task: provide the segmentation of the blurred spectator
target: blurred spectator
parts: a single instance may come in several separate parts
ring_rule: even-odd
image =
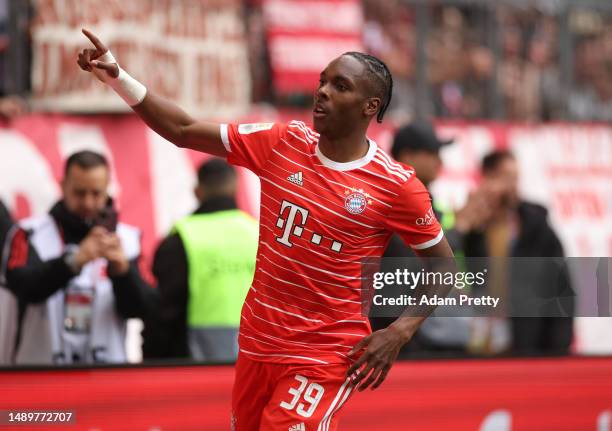
[[[10,121],[16,117],[25,113],[27,109],[26,103],[24,99],[18,96],[11,96],[7,97],[0,97],[0,120]]]
[[[414,91],[415,57],[415,37],[414,14],[410,6],[400,0],[389,0],[382,2],[374,0],[363,0],[365,20],[363,32],[363,42],[366,50],[386,63],[393,76],[394,81],[393,96],[388,110],[389,116],[399,122],[404,122],[411,118],[414,114],[415,95]]]
[[[5,243],[5,238],[13,225],[13,221],[8,210],[0,200],[0,366],[11,364],[17,325],[17,303],[14,296],[6,287],[5,274],[6,262],[8,258]]]
[[[476,19],[470,21],[458,7],[442,7],[434,17],[434,28],[429,39],[428,59],[429,77],[432,88],[436,116],[455,118],[481,118],[487,115],[488,102],[489,98],[487,82],[490,78],[493,70],[493,58],[489,49],[479,42],[485,40],[483,33],[476,28]],[[479,14],[473,13],[474,17],[479,18]]]
[[[238,351],[237,336],[242,306],[253,277],[258,238],[258,224],[252,217],[237,208],[235,199],[237,182],[234,169],[221,159],[213,159],[204,163],[198,170],[198,184],[194,192],[200,205],[194,214],[179,221],[175,226],[172,233],[161,243],[155,255],[153,269],[161,296],[161,308],[155,320],[147,322],[147,327],[144,332],[144,353],[146,358],[167,358],[190,357],[196,360],[215,361],[235,361]]]
[[[568,354],[573,332],[573,317],[557,317],[573,315],[573,292],[566,267],[550,268],[550,258],[563,258],[564,254],[561,243],[547,220],[547,210],[542,206],[523,201],[518,194],[518,165],[513,155],[506,151],[497,151],[485,156],[482,166],[483,180],[477,192],[486,202],[484,217],[474,218],[470,224],[470,233],[464,238],[465,257],[493,257],[487,277],[491,293],[511,299],[512,309],[507,311],[520,316],[533,299],[551,298],[552,303],[539,310],[541,317],[513,317],[509,324],[510,339],[506,340],[505,325],[501,319],[491,318],[489,327],[483,328],[481,340],[475,340],[474,350],[483,353],[494,353],[510,347],[514,353],[545,354]],[[526,260],[504,260],[518,257],[545,258],[549,261],[532,259],[533,265],[527,265]],[[531,310],[527,310],[527,315],[532,315]]]
[[[108,163],[102,155],[89,151],[81,151],[68,158],[62,183],[63,196],[47,214],[22,221],[12,237],[6,275],[8,287],[18,299],[20,320],[15,360],[17,364],[46,364],[120,362],[126,362],[125,341],[126,319],[132,317],[145,317],[155,298],[155,291],[148,286],[140,275],[137,264],[140,253],[140,234],[136,228],[117,222],[117,214],[107,192],[110,176]]]
[[[612,52],[607,52],[611,48],[606,48],[606,43],[612,44],[608,39],[612,39],[612,30],[607,32],[604,38],[589,37],[579,42],[576,54],[574,87],[571,91],[568,103],[570,117],[579,120],[594,120],[608,122],[612,122]],[[608,53],[608,57],[601,55],[604,53]]]
[[[270,64],[269,59],[266,42],[265,23],[261,5],[261,0],[245,0],[245,11],[247,38],[249,57],[250,73],[252,85],[252,100],[257,103],[260,102],[267,102],[271,99],[273,89],[272,82],[269,78],[271,74]]]

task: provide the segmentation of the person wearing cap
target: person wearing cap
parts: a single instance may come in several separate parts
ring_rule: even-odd
[[[447,140],[440,139],[436,134],[430,122],[415,122],[404,126],[398,130],[394,137],[391,153],[394,159],[414,168],[417,176],[428,190],[439,174],[442,167],[442,160],[439,154],[442,148],[453,143],[453,139]],[[435,213],[455,254],[462,254],[464,236],[475,226],[479,224],[488,213],[486,200],[478,193],[474,193],[469,196],[465,206],[456,212],[450,211],[437,203],[432,196],[432,205]],[[393,255],[402,256],[404,248],[402,243],[394,237],[387,248],[387,255]]]

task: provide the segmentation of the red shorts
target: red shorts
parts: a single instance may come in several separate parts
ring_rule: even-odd
[[[331,365],[292,365],[255,361],[240,353],[235,367],[236,371],[232,397],[232,430],[239,431],[332,431],[337,429],[338,413],[351,395],[353,388],[346,376],[347,366],[335,364]]]

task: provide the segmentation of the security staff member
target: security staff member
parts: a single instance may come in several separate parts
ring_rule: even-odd
[[[195,213],[179,221],[171,233],[160,245],[154,258],[153,269],[161,296],[161,304],[157,319],[147,322],[143,335],[145,358],[174,358],[179,357],[218,362],[235,361],[238,352],[237,339],[241,308],[253,278],[258,239],[258,224],[256,220],[237,208],[235,199],[237,182],[234,169],[222,159],[210,159],[198,169],[198,183],[195,194],[200,204]]]

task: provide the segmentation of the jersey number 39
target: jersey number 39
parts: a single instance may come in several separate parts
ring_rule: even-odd
[[[280,403],[281,407],[288,410],[293,410],[297,406],[296,412],[303,417],[308,418],[312,415],[320,401],[324,393],[324,388],[320,385],[316,383],[312,383],[308,386],[308,380],[306,377],[299,375],[295,375],[295,379],[299,382],[299,388],[291,387],[288,392],[294,397],[288,402],[284,401]],[[298,402],[303,398],[303,402]]]

